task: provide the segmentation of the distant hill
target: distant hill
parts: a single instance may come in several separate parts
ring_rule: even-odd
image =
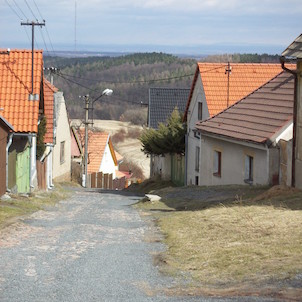
[[[196,66],[196,59],[188,58],[183,58],[168,54],[162,53],[142,53],[112,56],[103,56],[99,53],[94,53],[95,56],[85,55],[81,53],[80,57],[70,57],[70,52],[61,57],[53,57],[45,56],[44,60],[46,68],[53,66],[61,69],[54,77],[54,85],[64,92],[70,118],[84,118],[84,100],[79,98],[79,96],[89,94],[91,102],[99,96],[105,88],[109,88],[114,91],[112,97],[103,97],[94,104],[94,118],[99,119],[129,121],[138,124],[146,123],[147,117],[147,107],[150,87],[190,88],[191,86]],[[213,62],[251,62],[255,63],[264,62],[279,62],[279,56],[251,54],[227,54],[223,55],[209,56],[198,60]],[[46,69],[45,73],[49,79],[49,74]]]

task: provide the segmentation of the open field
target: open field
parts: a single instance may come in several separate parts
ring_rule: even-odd
[[[163,235],[167,248],[165,252],[155,256],[155,260],[163,272],[177,276],[188,276],[188,287],[174,289],[179,291],[223,296],[248,293],[254,295],[258,294],[284,298],[294,301],[301,301],[302,289],[302,192],[288,188],[274,187],[270,189],[261,187],[239,186],[226,186],[228,187],[170,188],[158,190],[153,193],[162,196],[162,201],[143,201],[135,206],[143,210],[143,215],[153,216]]]
[[[146,156],[141,150],[141,144],[139,140],[135,138],[127,138],[123,141],[119,141],[121,142],[114,143],[114,146],[119,153],[129,162],[132,162],[142,169],[143,174],[145,178],[148,178],[150,174],[150,159],[146,157]],[[140,126],[133,125],[130,123],[111,120],[94,120],[94,127],[104,131],[108,133],[112,136],[117,133],[122,129],[125,130],[126,134],[136,130],[140,130],[144,129]],[[72,124],[77,126],[81,125],[81,120],[73,120]]]

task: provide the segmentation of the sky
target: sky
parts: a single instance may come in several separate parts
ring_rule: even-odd
[[[203,55],[229,53],[262,53],[279,54],[298,36],[302,33],[302,0],[162,0],[24,0],[0,0],[0,48],[31,48],[31,26],[21,26],[21,21],[45,20],[46,27],[35,27],[35,48],[43,48],[46,52],[62,50],[92,51],[131,52],[153,51],[170,53]]]

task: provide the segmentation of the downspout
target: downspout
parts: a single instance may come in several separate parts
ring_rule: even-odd
[[[10,191],[8,187],[8,163],[9,157],[8,152],[10,147],[12,143],[13,135],[13,134],[12,132],[9,136],[9,138],[6,148],[6,191],[8,192]]]
[[[296,135],[297,115],[297,84],[298,72],[295,70],[287,69],[289,68],[285,67],[285,59],[286,58],[282,57],[280,59],[282,69],[294,75],[294,88],[295,86],[294,93],[294,99],[293,118],[293,133],[292,152],[292,173],[291,186],[294,187],[295,187],[295,158],[296,140]]]

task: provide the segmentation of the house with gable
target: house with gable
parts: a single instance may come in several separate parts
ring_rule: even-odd
[[[296,70],[292,71],[295,78],[295,94],[294,117],[293,116],[294,124],[294,129],[292,153],[292,185],[302,190],[302,34],[301,34],[283,51],[281,59],[282,67],[286,69],[284,65],[287,61],[288,62],[296,63]]]
[[[45,114],[47,121],[47,130],[44,141],[49,151],[47,149],[46,151],[48,163],[48,186],[49,188],[53,186],[53,181],[61,181],[70,180],[71,176],[71,131],[63,92],[57,91],[59,90],[44,78],[45,84],[44,83],[45,105]]]
[[[37,187],[36,152],[37,137],[39,120],[40,113],[43,113],[43,56],[42,51],[38,50],[34,51],[33,78],[32,77],[32,51],[26,50],[11,50],[8,55],[4,55],[0,56],[0,108],[2,108],[1,114],[13,127],[15,132],[10,135],[7,150],[8,164],[7,189],[21,193],[27,193]]]
[[[71,172],[71,136],[70,129],[66,107],[65,100],[62,92],[59,92],[57,88],[44,78],[44,109],[46,120],[46,133],[44,138],[44,142],[46,146],[43,156],[40,160],[46,163],[46,180],[47,188],[49,189],[53,187],[53,180],[59,181],[66,180],[70,180]]]
[[[116,177],[116,172],[118,168],[118,163],[115,151],[112,142],[110,134],[103,132],[99,132],[88,130],[88,158],[87,173],[89,174],[97,172],[101,172],[104,174],[112,174],[112,178],[115,179]],[[79,132],[80,137],[83,145],[85,135],[85,131],[81,129]]]
[[[199,184],[208,186],[215,185],[246,184],[265,185],[278,184],[279,180],[280,166],[280,153],[278,143],[281,139],[288,141],[292,139],[293,127],[294,81],[294,77],[291,73],[284,71],[247,96],[216,115],[204,121],[198,122],[196,126],[196,130],[200,138],[199,143],[200,152],[199,179]]]
[[[185,111],[186,106],[190,91],[190,89],[180,88],[149,88],[149,95],[148,118],[148,128],[158,129],[159,122],[165,124],[175,108],[179,110],[180,114],[183,115]],[[184,185],[184,158],[170,154],[166,154],[163,156],[159,156],[151,155],[150,164],[150,177],[158,175],[164,180],[171,180],[181,185]]]
[[[199,132],[196,129],[196,123],[212,117],[249,94],[278,74],[282,71],[280,64],[263,64],[227,63],[198,63],[196,69],[184,115],[184,119],[187,123],[186,152],[185,151],[186,161],[186,185],[200,185],[200,168],[201,156],[205,156],[201,151]]]

